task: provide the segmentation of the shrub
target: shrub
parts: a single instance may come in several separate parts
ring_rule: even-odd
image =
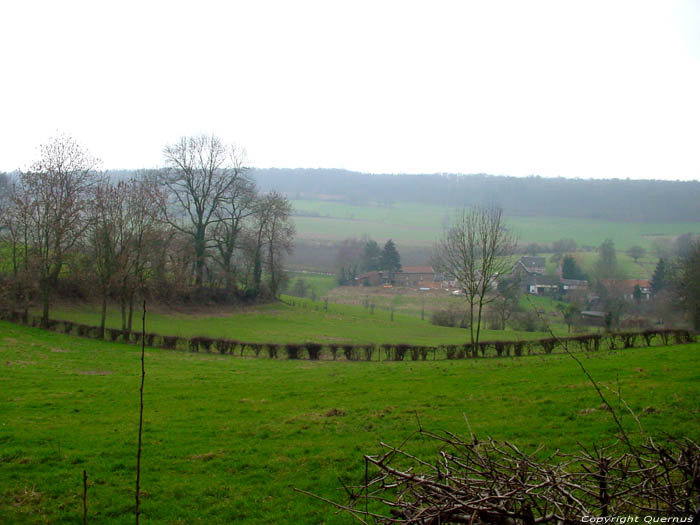
[[[624,349],[635,347],[638,334],[634,332],[626,332],[618,335],[622,340]]]
[[[652,345],[653,340],[658,334],[656,331],[652,330],[646,330],[641,333],[641,334],[647,346],[648,347]]]
[[[551,354],[556,345],[557,341],[555,338],[547,338],[539,341],[539,343],[542,347],[543,350],[545,354]]]
[[[329,344],[328,347],[331,353],[333,361],[337,359],[337,354],[340,348],[340,345],[336,344]]]
[[[309,359],[314,360],[319,360],[322,348],[322,344],[309,342],[304,345],[309,355]]]
[[[224,339],[217,339],[213,341],[213,345],[220,354],[225,354],[230,352],[232,347],[231,341]]]
[[[291,359],[299,359],[300,349],[301,351],[301,345],[293,343],[289,343],[285,345],[285,349],[287,353],[288,358]]]
[[[514,341],[513,344],[514,355],[517,356],[522,356],[523,348],[526,342],[522,341]]]
[[[105,331],[107,335],[109,340],[113,342],[117,341],[123,334],[122,330],[117,329],[107,328]]]
[[[506,355],[510,355],[510,349],[511,343],[507,341],[496,341],[492,343],[495,349],[497,356],[501,357],[505,353]]]
[[[215,340],[209,337],[202,337],[204,336],[196,338],[198,339],[199,346],[205,350],[206,352],[210,352]]]
[[[457,345],[448,345],[446,346],[445,347],[446,355],[446,359],[451,360],[451,359],[455,359],[457,355]]]
[[[492,344],[489,342],[479,342],[478,345],[478,349],[481,353],[482,357],[485,357],[489,347]]]
[[[530,332],[539,331],[545,331],[548,329],[547,325],[538,315],[534,310],[527,310],[526,311],[518,314],[514,319],[513,323],[518,330]]]
[[[65,334],[71,334],[73,330],[74,326],[74,323],[70,321],[63,321],[63,330]]]
[[[199,352],[199,340],[198,336],[193,338],[189,339],[188,344],[189,350],[192,352]]]
[[[397,361],[403,361],[404,358],[407,352],[411,347],[411,345],[405,344],[401,343],[403,344],[396,344],[394,348],[395,348],[394,359]]]
[[[451,309],[434,311],[431,315],[430,320],[431,324],[439,326],[452,327],[460,326],[464,317],[462,313],[453,308]]]
[[[361,347],[364,351],[365,360],[367,361],[371,361],[372,359],[373,354],[374,350],[374,345],[368,344]]]
[[[355,359],[354,350],[356,348],[352,345],[343,345],[343,350],[346,360],[351,361]]]
[[[179,338],[175,336],[163,336],[162,339],[162,347],[166,349],[173,349],[173,350],[177,348],[177,346]]]
[[[279,345],[275,344],[267,344],[266,347],[269,359],[270,358],[276,358],[278,357]]]

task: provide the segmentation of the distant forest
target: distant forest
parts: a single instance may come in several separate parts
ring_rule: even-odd
[[[333,169],[252,169],[252,176],[261,191],[277,190],[284,193],[291,199],[322,199],[335,200],[351,204],[375,204],[389,207],[393,202],[408,201],[455,207],[475,204],[498,203],[508,215],[522,216],[549,216],[643,222],[700,222],[700,181],[623,180],[619,179],[592,180],[556,178],[495,176],[483,174],[466,175],[444,174],[404,175],[370,174]]]

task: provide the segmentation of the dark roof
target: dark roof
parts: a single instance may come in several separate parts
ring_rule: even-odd
[[[544,268],[546,265],[546,258],[539,256],[522,256],[519,261],[528,269],[535,268]]]
[[[561,284],[561,280],[558,276],[552,275],[545,275],[533,273],[528,273],[523,279],[523,283],[527,285],[552,286],[557,286]]]
[[[426,273],[431,274],[435,273],[433,268],[429,266],[404,266],[400,273],[404,273],[421,274]]]

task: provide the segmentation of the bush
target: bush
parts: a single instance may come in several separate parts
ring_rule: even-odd
[[[309,342],[304,345],[309,355],[309,359],[314,360],[319,360],[322,348],[322,345],[318,343],[313,343]]]
[[[299,359],[300,355],[301,345],[297,344],[289,343],[285,345],[285,349],[287,353],[288,358],[291,359]]]
[[[337,359],[337,355],[340,348],[340,345],[336,344],[329,344],[328,347],[331,353],[333,361]]]
[[[355,351],[354,353],[355,348],[354,345],[353,345],[347,344],[349,345],[344,345],[342,346],[344,355],[346,360],[351,361],[355,359]]]
[[[396,345],[395,346],[394,359],[397,361],[403,361],[406,354],[411,347],[411,345],[407,344],[398,344]]]
[[[548,329],[547,323],[539,317],[537,313],[532,310],[527,310],[524,312],[517,314],[512,323],[517,330],[530,332],[541,331],[547,331]]]
[[[456,327],[461,325],[464,317],[461,312],[453,308],[452,309],[433,311],[429,320],[433,325],[449,327]]]
[[[539,343],[542,347],[543,350],[545,354],[551,354],[553,351],[558,341],[554,338],[547,338],[539,341]]]
[[[269,359],[273,359],[278,357],[279,349],[279,345],[270,343],[269,343],[265,345]]]
[[[371,361],[372,359],[373,353],[375,348],[374,345],[368,344],[369,345],[365,345],[361,348],[364,350],[365,360],[367,361]]]
[[[173,350],[177,348],[177,346],[179,338],[175,336],[163,336],[162,339],[162,347],[165,349],[173,349]]]

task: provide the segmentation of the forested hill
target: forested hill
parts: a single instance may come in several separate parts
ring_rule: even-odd
[[[404,175],[369,174],[330,169],[253,169],[253,176],[262,191],[275,190],[283,192],[293,199],[330,199],[349,203],[389,205],[394,202],[410,201],[455,207],[474,204],[498,203],[509,215],[570,217],[647,222],[700,222],[700,181],[596,180],[530,177],[522,178],[481,174],[469,175],[440,174]]]

